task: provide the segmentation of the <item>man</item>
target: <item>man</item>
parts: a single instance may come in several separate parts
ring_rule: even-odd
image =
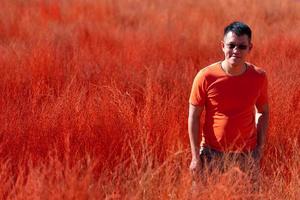
[[[251,36],[251,29],[245,24],[241,22],[233,22],[224,28],[224,37],[221,43],[224,54],[224,60],[213,64],[204,68],[199,71],[194,80],[189,100],[189,109],[188,128],[192,158],[190,165],[190,170],[194,176],[198,176],[203,169],[203,165],[209,165],[211,168],[217,168],[224,171],[224,160],[226,156],[240,163],[241,168],[247,168],[249,157],[251,157],[259,163],[263,151],[268,124],[269,116],[267,89],[267,80],[266,73],[261,69],[245,61],[246,57],[252,49]],[[202,136],[200,148],[199,147],[200,118],[205,108],[205,118],[203,127],[201,133]],[[255,122],[255,107],[260,115],[257,125]],[[213,161],[215,165],[211,166],[210,165]]]

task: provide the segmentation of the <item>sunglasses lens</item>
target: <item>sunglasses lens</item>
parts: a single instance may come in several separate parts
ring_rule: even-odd
[[[243,50],[247,49],[248,46],[246,45],[237,45],[233,44],[229,44],[227,45],[229,49],[234,49],[236,47],[241,50]]]
[[[245,45],[239,45],[238,48],[242,50],[248,49],[247,48],[247,46]]]
[[[229,44],[229,46],[227,46],[231,49],[234,49],[235,47],[235,45],[233,44]]]

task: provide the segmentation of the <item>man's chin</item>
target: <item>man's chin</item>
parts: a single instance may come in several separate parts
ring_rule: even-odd
[[[232,66],[236,66],[241,65],[244,63],[242,60],[230,60],[230,62],[229,62]]]

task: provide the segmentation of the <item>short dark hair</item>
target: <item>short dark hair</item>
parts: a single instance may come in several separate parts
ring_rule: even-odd
[[[249,39],[250,40],[251,40],[252,32],[250,28],[247,24],[244,23],[239,21],[234,21],[236,22],[233,22],[224,28],[224,37],[228,32],[232,32],[234,33],[238,36],[247,35]]]

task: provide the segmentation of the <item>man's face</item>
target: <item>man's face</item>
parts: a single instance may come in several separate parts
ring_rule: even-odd
[[[250,41],[249,42],[249,38],[246,34],[239,36],[238,36],[234,33],[230,31],[224,37],[224,41],[222,41],[222,49],[224,53],[225,59],[227,62],[234,66],[244,64],[247,55],[250,51],[252,47],[252,45]]]

